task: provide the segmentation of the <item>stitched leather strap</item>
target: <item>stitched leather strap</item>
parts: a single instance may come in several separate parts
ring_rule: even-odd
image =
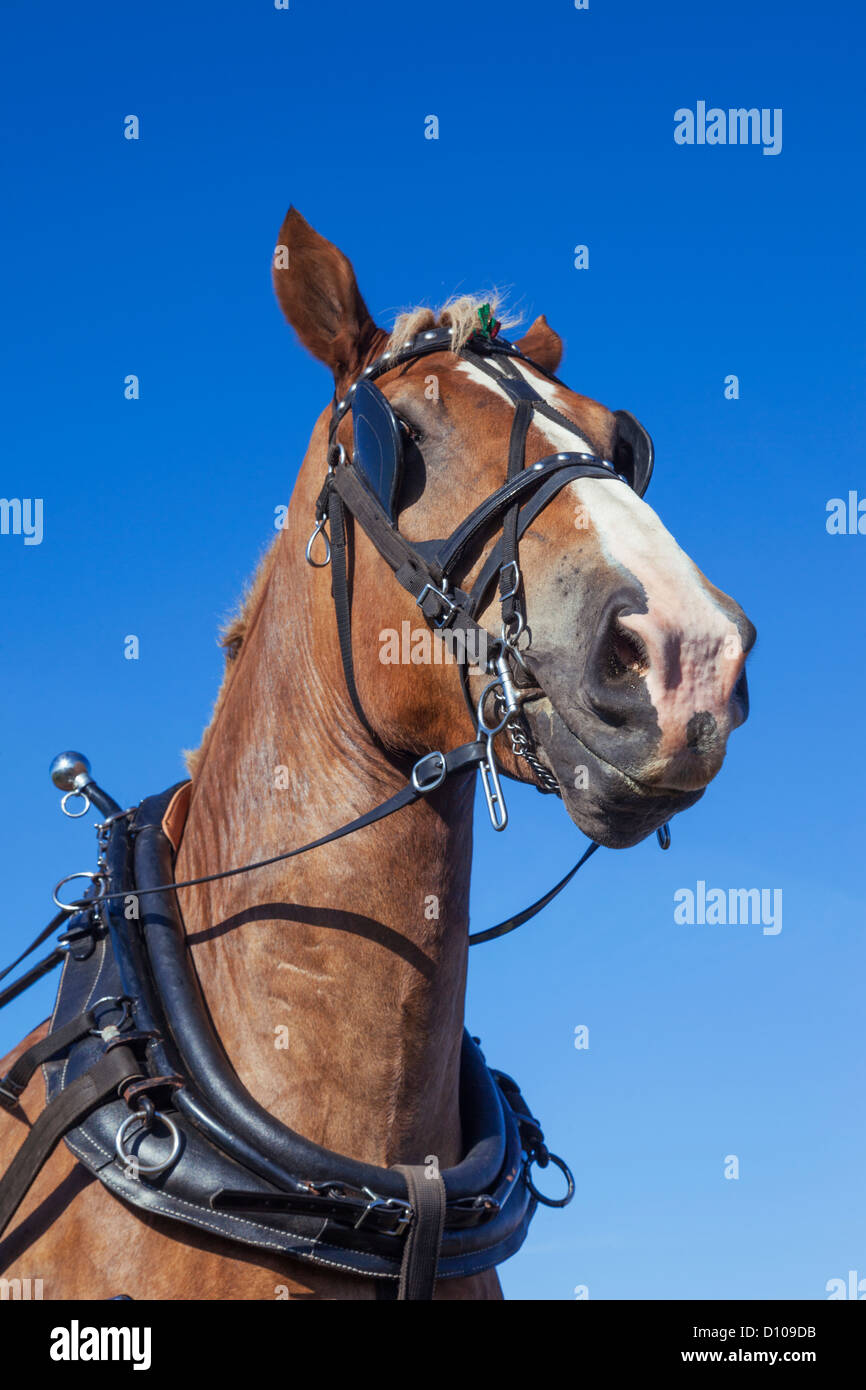
[[[438,1172],[433,1176],[425,1166],[393,1165],[405,1178],[414,1215],[406,1240],[400,1274],[398,1299],[404,1301],[431,1301],[434,1291],[445,1217],[446,1193],[444,1182]]]

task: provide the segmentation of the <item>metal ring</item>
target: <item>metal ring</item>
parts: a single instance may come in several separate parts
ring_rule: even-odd
[[[80,818],[88,813],[92,803],[89,796],[86,791],[73,789],[65,793],[61,800],[61,810],[68,818]],[[67,803],[70,797],[78,797],[82,798],[85,804],[82,810],[75,812],[67,810]]]
[[[181,1135],[173,1120],[163,1112],[155,1112],[152,1118],[161,1121],[169,1131],[172,1137],[172,1145],[169,1155],[164,1161],[147,1165],[140,1162],[134,1155],[126,1153],[124,1145],[130,1126],[146,1121],[148,1117],[135,1110],[119,1126],[115,1140],[115,1154],[124,1167],[134,1166],[136,1173],[140,1175],[156,1175],[161,1173],[173,1164],[179,1155],[181,1146]],[[146,1132],[150,1132],[150,1124]]]
[[[573,1175],[565,1161],[555,1154],[549,1152],[549,1162],[553,1163],[565,1176],[568,1186],[565,1196],[558,1199],[548,1197],[538,1191],[531,1180],[530,1173],[532,1167],[536,1160],[532,1158],[527,1161],[524,1167],[524,1176],[526,1184],[530,1192],[536,1200],[546,1206],[560,1208],[569,1204],[575,1194],[575,1184]]]
[[[92,898],[76,900],[70,903],[61,902],[57,896],[59,888],[69,881],[79,878],[89,878],[92,882],[102,884],[104,889],[104,882],[102,874],[92,871],[81,871],[63,877],[56,885],[52,893],[53,901],[60,909],[75,912],[87,909],[100,901],[105,894],[101,891]]]
[[[132,1009],[133,1001],[129,996],[124,995],[120,996],[104,996],[88,1006],[88,1010],[94,1017],[95,1023],[99,1023],[98,1011],[102,1005],[110,1005],[112,1009],[121,1011],[121,1016],[119,1023],[114,1026],[119,1029],[132,1020]],[[90,1028],[90,1033],[95,1036],[101,1036],[102,1031],[101,1027]]]
[[[507,708],[504,715],[495,727],[488,726],[484,719],[483,709],[488,693],[496,687],[501,687],[502,679],[498,677],[487,684],[481,693],[478,703],[477,713],[478,717],[478,730],[491,738],[503,730],[508,721],[512,717],[512,713]]]
[[[518,609],[506,625],[504,621],[501,626],[501,641],[510,647],[515,647],[518,640],[525,629],[526,625],[526,619],[524,613]],[[509,634],[507,630],[513,623],[517,624],[515,632]]]

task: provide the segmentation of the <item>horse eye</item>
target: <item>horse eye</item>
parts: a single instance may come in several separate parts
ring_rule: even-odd
[[[395,415],[398,423],[408,438],[417,444],[423,440],[424,436],[422,431],[408,422],[403,416]]]

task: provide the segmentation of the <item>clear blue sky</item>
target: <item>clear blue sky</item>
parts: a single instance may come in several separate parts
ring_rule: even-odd
[[[511,939],[473,951],[467,1018],[492,1063],[513,1072],[577,1177],[578,1197],[566,1213],[543,1212],[502,1278],[510,1296],[568,1300],[580,1284],[595,1298],[824,1298],[827,1279],[866,1272],[863,1194],[863,536],[828,536],[826,501],[866,487],[863,464],[863,17],[854,3],[593,0],[585,13],[568,1],[357,5],[300,0],[278,13],[267,1],[149,6],[6,2],[3,21],[3,380],[6,391],[1,495],[45,500],[43,544],[1,535],[4,770],[0,833],[6,865],[0,956],[6,958],[50,916],[54,880],[94,861],[91,821],[64,821],[46,773],[50,756],[69,745],[88,752],[98,778],[126,805],[182,776],[181,748],[195,744],[221,677],[215,631],[272,534],[273,507],[287,499],[314,420],[331,390],[325,371],[295,346],[271,295],[268,258],[289,202],[351,255],[370,308],[385,323],[404,305],[494,284],[510,286],[528,318],[543,310],[568,345],[562,373],[575,388],[643,419],[656,440],[656,474],[648,499],[699,566],[743,604],[760,632],[751,668],[752,714],[704,801],[673,824],[673,847],[599,853],[554,908]],[[472,910],[476,930],[531,900],[573,863],[584,843],[556,801],[512,790],[512,829],[496,838],[480,818]],[[698,103],[783,109],[783,151],[674,144],[674,111]],[[784,928],[677,926],[672,894],[702,879],[712,886],[782,888]],[[50,1009],[53,979],[0,1015],[0,1052]],[[123,660],[125,634],[141,636],[141,660]],[[140,115],[141,140],[121,138],[126,114]],[[124,401],[123,378],[140,375],[141,401]],[[572,268],[575,244],[590,246],[590,270]],[[422,138],[426,115],[439,115],[440,140]],[[723,1179],[727,1154],[739,1156],[740,1180]],[[724,399],[724,378],[739,376],[740,400]],[[590,1027],[589,1051],[572,1046],[579,1024]]]

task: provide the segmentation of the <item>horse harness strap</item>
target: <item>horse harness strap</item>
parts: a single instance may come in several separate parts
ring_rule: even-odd
[[[419,1301],[432,1300],[446,1214],[447,1195],[443,1179],[438,1172],[432,1173],[426,1166],[394,1165],[396,1170],[402,1173],[406,1180],[409,1199],[415,1214],[415,1220],[407,1236],[400,1276],[398,1297],[403,1300]]]
[[[30,1129],[28,1135],[0,1183],[0,1235],[4,1231],[36,1176],[59,1142],[70,1130],[84,1121],[99,1105],[117,1094],[118,1088],[131,1079],[141,1075],[138,1064],[132,1052],[125,1046],[108,1053],[47,1105]]]

